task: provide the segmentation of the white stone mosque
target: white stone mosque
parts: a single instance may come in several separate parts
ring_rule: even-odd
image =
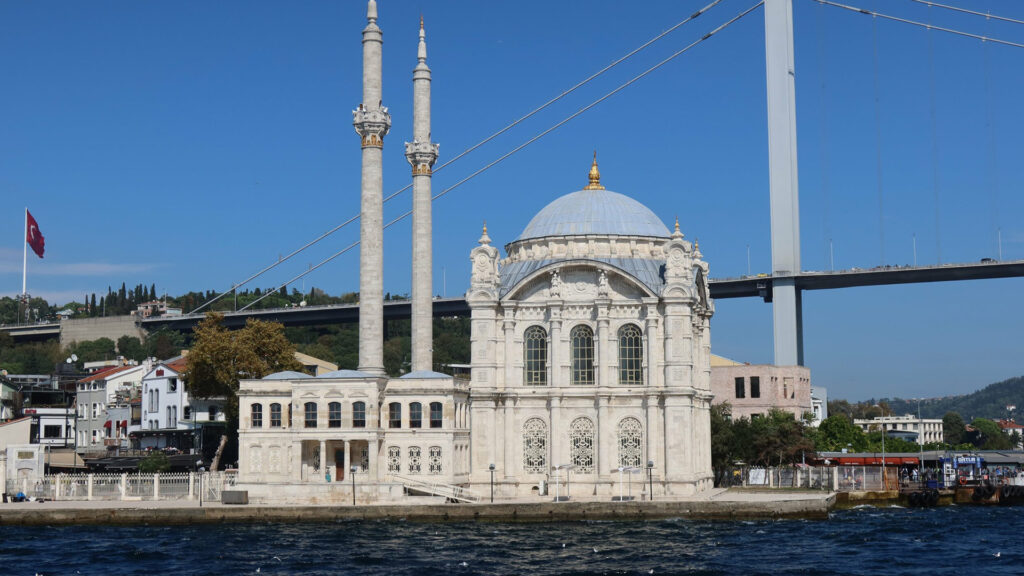
[[[707,284],[708,268],[697,246],[684,239],[677,222],[672,233],[646,206],[602,186],[595,154],[587,185],[546,205],[506,247],[503,259],[485,229],[471,254],[471,286],[466,296],[472,311],[471,376],[469,382],[432,371],[432,272],[431,177],[439,146],[430,140],[430,73],[422,19],[414,74],[413,142],[404,144],[413,177],[412,372],[390,379],[383,368],[382,145],[392,121],[382,98],[381,63],[382,37],[375,0],[370,0],[363,35],[363,101],[353,113],[362,148],[359,367],[314,377],[290,371],[240,383],[239,484],[254,501],[344,503],[394,500],[415,492],[452,496],[488,495],[492,484],[497,498],[551,497],[557,489],[575,499],[617,495],[623,472],[639,471],[634,482],[659,497],[687,496],[712,487],[709,410],[711,403],[709,321],[714,311]]]

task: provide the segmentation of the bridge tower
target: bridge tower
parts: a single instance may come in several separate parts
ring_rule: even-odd
[[[418,52],[418,61],[413,74],[414,95],[413,116],[413,141],[405,143],[406,157],[412,168],[413,187],[412,272],[411,330],[412,340],[411,371],[432,371],[432,325],[433,321],[432,274],[432,215],[431,211],[432,195],[432,168],[438,157],[439,145],[431,142],[430,112],[431,108],[431,72],[426,63],[427,54],[422,15],[420,21]]]
[[[796,128],[794,49],[792,15],[792,0],[766,0],[764,5],[765,17],[766,67],[769,151],[769,169],[772,269],[773,275],[800,273],[799,209]],[[803,365],[802,307],[801,294],[793,279],[774,279],[772,290],[774,358],[775,365]]]
[[[383,234],[382,211],[382,154],[383,138],[390,129],[391,119],[387,108],[382,105],[382,32],[376,23],[378,15],[376,0],[368,0],[367,25],[362,32],[363,58],[363,101],[353,113],[355,131],[360,135],[362,152],[361,177],[359,335],[359,370],[377,376],[384,376],[383,353],[383,261],[382,238]]]

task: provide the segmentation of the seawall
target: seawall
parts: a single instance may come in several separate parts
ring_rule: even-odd
[[[478,504],[432,504],[333,506],[297,506],[223,505],[219,503],[202,507],[189,503],[178,506],[127,506],[123,503],[106,503],[102,506],[52,506],[59,503],[21,503],[0,505],[0,525],[137,525],[141,524],[164,525],[284,522],[324,522],[370,520],[396,520],[430,522],[455,522],[478,521],[501,522],[547,522],[593,520],[635,521],[670,518],[721,519],[773,519],[788,518],[827,519],[829,511],[835,503],[835,495],[823,495],[819,498],[752,500],[714,500],[634,502],[546,502]]]

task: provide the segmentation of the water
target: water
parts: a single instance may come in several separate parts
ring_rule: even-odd
[[[952,507],[917,509],[863,507],[834,513],[829,521],[701,521],[682,519],[639,522],[574,522],[549,524],[421,523],[391,521],[350,521],[326,524],[297,524],[106,527],[89,526],[36,528],[0,527],[0,575],[214,575],[457,574],[618,574],[631,575],[656,574],[922,574],[1024,574],[1024,509],[1011,507]]]

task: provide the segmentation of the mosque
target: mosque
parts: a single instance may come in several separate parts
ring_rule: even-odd
[[[413,177],[412,371],[390,379],[383,369],[382,146],[392,122],[381,91],[382,37],[375,0],[369,0],[363,39],[363,101],[352,114],[362,148],[359,369],[341,370],[314,377],[290,371],[240,383],[239,484],[254,501],[369,502],[400,498],[410,490],[454,497],[486,494],[493,487],[498,498],[541,496],[558,489],[572,497],[600,497],[616,495],[623,472],[639,472],[655,497],[691,495],[712,486],[709,409],[711,402],[709,322],[714,310],[707,286],[708,267],[696,245],[684,239],[677,221],[672,232],[651,210],[625,195],[604,189],[595,155],[585,188],[559,197],[541,210],[501,255],[485,229],[470,254],[471,366],[469,382],[432,371],[432,271],[431,174],[440,151],[430,132],[430,74],[422,19],[414,74],[413,141],[404,145]]]

